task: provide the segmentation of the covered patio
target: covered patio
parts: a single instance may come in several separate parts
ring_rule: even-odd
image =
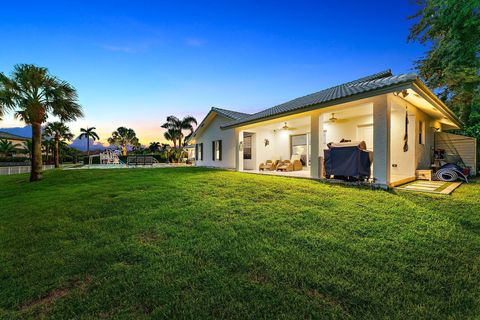
[[[248,172],[309,178],[324,178],[320,172],[325,149],[328,149],[327,144],[331,142],[336,143],[343,141],[365,141],[367,150],[373,151],[373,103],[348,104],[319,111],[303,113],[291,116],[283,117],[275,120],[265,121],[238,129],[239,139],[239,167],[241,171]],[[299,159],[302,167],[298,166],[293,170],[284,172],[276,170],[275,166],[271,169],[262,170],[261,166],[268,161],[275,163],[287,160],[293,161],[293,159]]]
[[[331,178],[325,175],[324,164],[325,150],[329,149],[329,144],[341,145],[343,143],[362,144],[362,151],[370,153],[370,176],[361,179],[381,185],[396,185],[415,180],[415,170],[424,163],[428,167],[430,159],[418,158],[419,148],[430,148],[431,127],[436,123],[428,124],[420,119],[425,116],[405,100],[392,94],[384,95],[331,106],[254,123],[235,128],[238,135],[238,144],[237,170],[247,172],[319,179]],[[295,170],[280,173],[275,168],[268,170],[261,170],[260,166],[268,161],[273,163],[295,159],[300,159],[302,165]]]

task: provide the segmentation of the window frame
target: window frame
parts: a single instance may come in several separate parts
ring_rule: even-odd
[[[212,143],[212,161],[222,161],[222,140],[213,140]]]
[[[423,120],[419,120],[418,125],[419,129],[418,134],[418,143],[421,145],[425,145],[425,122]]]
[[[195,159],[198,161],[202,161],[203,159],[203,143],[198,143],[197,145],[196,143],[195,154]]]

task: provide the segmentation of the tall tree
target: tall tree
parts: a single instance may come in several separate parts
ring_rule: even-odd
[[[183,131],[188,130],[189,132],[188,137],[194,132],[193,124],[197,125],[197,122],[195,118],[191,116],[187,116],[180,120],[180,119],[172,115],[167,117],[166,122],[160,127],[167,129],[164,135],[167,140],[172,140],[176,149],[178,140],[178,147],[184,146],[182,144],[182,140],[184,137]]]
[[[49,74],[48,69],[28,64],[21,64],[15,66],[13,71],[10,77],[0,73],[0,103],[4,109],[16,109],[16,117],[21,119],[32,126],[32,166],[30,176],[30,181],[36,181],[41,179],[42,175],[41,132],[41,126],[47,119],[50,114],[58,117],[63,122],[71,121],[83,116],[82,109],[78,102],[77,92],[70,84],[55,77]]]
[[[179,134],[178,130],[172,129],[173,128],[168,128],[164,133],[164,138],[168,141],[172,141],[175,149],[176,147],[177,149],[177,141]]]
[[[17,149],[17,148],[21,147],[21,145],[12,143],[12,142],[5,139],[1,139],[0,142],[0,154],[4,156],[11,156]]]
[[[48,164],[50,163],[49,160],[50,153],[53,153],[54,145],[54,139],[49,136],[44,134],[43,133],[42,138],[43,136],[42,145],[45,155],[45,163]]]
[[[417,21],[410,30],[408,41],[416,41],[429,47],[424,57],[416,62],[416,68],[429,86],[437,90],[439,97],[456,112],[464,123],[471,125],[480,122],[480,34],[480,0],[465,1],[459,0],[416,0],[421,9],[411,18]]]
[[[48,135],[52,137],[54,141],[54,160],[55,168],[60,168],[60,158],[59,154],[60,148],[60,142],[70,141],[74,136],[70,131],[70,130],[64,123],[60,122],[51,122],[46,125],[44,132]]]
[[[151,142],[148,148],[150,152],[154,153],[159,151],[160,149],[160,142]]]
[[[23,152],[24,154],[28,154],[31,160],[32,151],[32,147],[33,148],[31,140],[26,140],[28,141],[23,142],[23,147],[22,145]]]
[[[78,137],[79,139],[86,138],[87,142],[87,157],[91,156],[90,155],[90,139],[92,139],[94,141],[99,140],[99,137],[97,133],[95,132],[96,128],[95,127],[87,128],[89,127],[85,128],[87,129],[83,128],[80,129],[81,133]]]
[[[115,131],[113,132],[111,137],[107,139],[109,143],[117,147],[121,147],[123,156],[127,155],[128,147],[134,147],[141,146],[134,130],[129,128],[124,127],[120,127]]]

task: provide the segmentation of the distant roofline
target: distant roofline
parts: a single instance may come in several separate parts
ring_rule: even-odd
[[[0,139],[5,139],[18,140],[22,140],[27,141],[32,139],[27,137],[16,135],[17,134],[12,134],[8,132],[2,131],[0,131]],[[5,137],[2,135],[6,135]]]

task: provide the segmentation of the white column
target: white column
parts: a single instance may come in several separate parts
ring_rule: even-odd
[[[320,112],[315,112],[310,116],[311,146],[311,161],[310,176],[313,178],[319,178],[319,159],[321,148],[322,141],[323,137],[323,123],[324,122],[320,123]]]
[[[236,170],[239,171],[243,171],[243,131],[238,129],[239,128],[235,128],[235,145],[236,143],[235,150],[235,156]]]
[[[375,183],[387,187],[390,182],[390,135],[391,107],[386,97],[383,97],[373,103],[373,138],[374,150],[373,173]]]

